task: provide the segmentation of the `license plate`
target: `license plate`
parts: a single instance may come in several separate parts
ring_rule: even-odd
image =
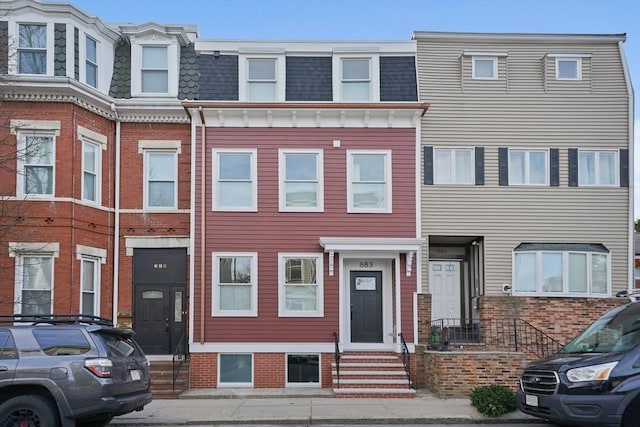
[[[538,406],[538,396],[532,395],[525,395],[525,401],[526,405],[536,407]]]
[[[131,379],[134,381],[140,380],[141,378],[141,371],[139,370],[130,370]]]

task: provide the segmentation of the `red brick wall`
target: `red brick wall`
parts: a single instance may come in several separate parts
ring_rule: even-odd
[[[190,384],[190,388],[194,389],[211,388],[216,388],[217,380],[217,353],[191,353],[189,366]]]
[[[527,362],[522,353],[504,352],[487,352],[455,351],[445,352],[427,351],[424,355],[424,359],[427,370],[424,378],[424,382],[427,388],[440,398],[465,397],[469,396],[472,389],[477,387],[496,384],[505,386],[515,391],[517,389],[522,371]]]

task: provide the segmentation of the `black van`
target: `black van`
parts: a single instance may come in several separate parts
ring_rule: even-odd
[[[610,311],[597,320],[556,354],[530,363],[524,370],[517,395],[518,408],[525,413],[564,425],[640,426],[640,302],[632,302]]]

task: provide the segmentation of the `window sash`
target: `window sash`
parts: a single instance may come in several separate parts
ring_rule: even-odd
[[[256,273],[257,263],[255,255],[245,254],[219,254],[214,256],[214,281],[213,315],[222,315],[248,316],[256,314],[257,277]]]
[[[581,80],[581,58],[556,58],[556,80]]]
[[[287,354],[287,384],[292,385],[307,386],[311,384],[320,384],[320,354]]]
[[[219,363],[218,376],[220,385],[230,385],[249,386],[253,384],[253,354],[219,354]]]
[[[97,41],[87,36],[86,39],[86,58],[85,77],[86,83],[93,87],[97,87],[98,70],[97,53]]]
[[[548,185],[549,174],[548,167],[548,153],[545,151],[529,150],[509,150],[509,185]]]
[[[387,212],[390,208],[390,153],[364,153],[350,153],[350,162],[349,171],[350,175],[349,186],[349,209],[355,211],[372,211],[370,212],[382,211]]]
[[[254,151],[218,151],[214,150],[215,167],[214,180],[214,210],[245,211],[254,210],[256,205],[256,178],[255,180],[256,157]]]
[[[617,153],[612,151],[584,151],[580,150],[579,155],[578,174],[580,186],[617,186],[617,181],[618,159]]]
[[[19,314],[52,314],[53,268],[53,257],[49,255],[24,255],[19,258],[21,273],[19,287],[19,300],[17,306]]]
[[[168,79],[169,72],[168,67],[168,50],[166,46],[142,46],[142,53],[141,80],[141,91],[144,93],[168,93],[168,88],[169,84]]]
[[[54,141],[52,136],[36,135],[24,135],[22,139],[22,144],[20,156],[22,167],[23,180],[22,193],[29,195],[53,195],[54,175]]]
[[[342,68],[342,101],[369,101],[371,98],[371,58],[346,58],[341,60]]]
[[[177,152],[160,152],[146,151],[145,156],[146,208],[177,208]]]
[[[82,271],[81,276],[82,281],[81,288],[81,313],[87,315],[99,315],[98,307],[99,273],[99,261],[95,259],[85,258],[83,256],[81,266]]]
[[[497,79],[497,58],[491,57],[474,57],[472,60],[472,77],[475,79]]]
[[[533,252],[514,252],[513,273],[514,293],[523,295],[558,296],[607,296],[610,291],[609,255],[595,252],[553,251],[537,251]]]
[[[21,74],[46,74],[47,64],[47,26],[40,24],[19,24],[18,61],[18,72]]]
[[[434,149],[434,176],[435,184],[474,184],[474,167],[473,149]]]
[[[284,165],[284,180],[283,184],[285,193],[284,200],[284,208],[317,208],[319,205],[319,192],[320,182],[318,177],[319,173],[319,153],[292,153],[283,153]]]
[[[83,144],[83,179],[82,183],[83,187],[83,199],[94,202],[98,202],[99,189],[98,187],[100,183],[98,178],[99,170],[99,164],[100,148],[96,145],[85,141]]]

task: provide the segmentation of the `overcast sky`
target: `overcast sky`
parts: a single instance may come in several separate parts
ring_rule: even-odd
[[[409,40],[413,31],[508,32],[609,34],[627,33],[628,39],[624,47],[635,88],[640,87],[640,0],[68,0],[89,14],[97,15],[106,23],[142,23],[151,21],[161,24],[193,24],[198,26],[201,37],[229,39],[321,40]],[[636,218],[640,216],[640,148],[636,153],[635,205]],[[636,107],[636,141],[640,141],[640,113]]]

